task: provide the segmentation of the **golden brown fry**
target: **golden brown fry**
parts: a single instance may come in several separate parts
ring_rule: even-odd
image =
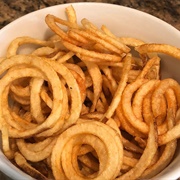
[[[114,95],[111,103],[109,107],[104,116],[104,117],[109,118],[112,116],[118,105],[121,100],[122,96],[122,94],[127,84],[129,70],[131,69],[131,58],[130,54],[129,56],[127,55],[125,59],[123,69],[122,76],[116,91]]]
[[[73,30],[69,30],[68,32],[68,36],[74,39],[75,40],[79,41],[79,42],[83,43],[84,46],[88,45],[87,46],[89,45],[89,40],[88,40],[79,33],[78,34],[77,32],[79,32],[79,30],[76,32],[77,31]]]
[[[44,82],[44,79],[34,78],[32,78],[30,84],[30,102],[31,100],[30,104],[31,104],[30,108],[31,108],[30,110],[33,117],[35,121],[37,121],[38,124],[43,122],[45,119],[45,117],[42,111],[41,104],[41,99],[40,94],[42,86]]]
[[[161,81],[154,91],[152,97],[152,110],[155,117],[157,117],[163,115],[162,113],[161,115],[162,109],[161,98],[163,98],[165,92],[168,88],[172,88],[173,89],[176,96],[178,108],[180,105],[180,85],[177,83],[178,82],[172,79],[163,79],[165,80],[161,80]],[[166,113],[165,111],[162,112]]]
[[[112,69],[110,67],[106,66],[100,65],[100,68],[106,76],[109,81],[110,81],[111,85],[112,88],[114,92],[116,91],[117,87],[118,86],[116,81],[112,74]]]
[[[25,171],[26,173],[35,178],[41,180],[47,180],[47,178],[41,173],[34,168],[29,164],[28,163],[26,160],[20,153],[16,152],[15,155],[15,161],[19,167]]]
[[[160,58],[157,56],[154,57],[149,60],[148,61],[143,69],[138,76],[137,79],[142,78],[146,78],[146,76],[152,67],[154,65],[158,63],[159,65]],[[159,74],[159,72],[156,73]],[[158,69],[159,71],[159,68]]]
[[[57,59],[57,62],[62,63],[66,62],[67,61],[72,57],[74,56],[74,53],[70,51],[70,52],[67,53],[61,57]]]
[[[106,35],[107,34],[104,34],[100,31],[92,27],[92,23],[90,23],[87,19],[83,18],[81,22],[86,29],[90,32],[94,34],[102,39],[103,39],[115,46],[123,51],[123,52],[128,53],[130,50],[131,49],[119,41],[111,37]]]
[[[153,91],[154,88],[155,90],[156,85],[160,82],[157,80],[151,80],[141,86],[137,91],[135,95],[134,96],[132,104],[132,107],[134,115],[140,120],[143,121],[142,109],[142,105],[143,101],[147,95],[148,94]]]
[[[67,26],[71,28],[78,28],[77,24],[73,23],[72,22],[63,20],[53,15],[48,14],[45,19],[46,22],[50,29],[55,32],[55,33],[61,37],[61,39],[62,39],[75,44],[79,44],[80,43],[76,41],[71,39],[72,38],[67,37],[69,36],[55,23],[59,23],[63,25]]]
[[[50,96],[49,96],[45,87],[42,87],[40,94],[41,98],[46,104],[51,110],[52,108],[52,100]]]
[[[177,144],[177,140],[173,140],[171,141],[165,145],[165,147],[160,157],[156,163],[145,170],[141,177],[143,179],[149,179],[156,175],[160,172],[169,164],[173,157],[176,149]],[[173,109],[168,109],[168,114],[167,112],[168,120],[168,128],[170,129],[174,126],[175,120],[173,112]]]
[[[110,54],[101,53],[85,49],[82,48],[70,43],[69,42],[64,40],[63,43],[64,46],[68,49],[75,53],[77,53],[88,56],[94,58],[98,58],[103,60],[101,61],[110,61],[117,62],[121,61],[122,58],[121,57],[116,55]]]
[[[61,113],[62,109],[62,103],[58,103],[62,101],[63,94],[62,93],[60,81],[55,71],[43,60],[37,57],[31,56],[21,55],[20,55],[12,57],[7,60],[9,61],[3,61],[1,64],[0,72],[2,73],[3,72],[14,65],[14,64],[18,65],[25,64],[29,64],[32,66],[37,67],[36,69],[30,68],[29,69],[29,70],[24,71],[23,69],[19,69],[9,72],[11,75],[10,77],[6,74],[1,82],[1,93],[0,93],[2,96],[3,88],[7,85],[14,79],[16,79],[20,77],[28,76],[33,75],[31,76],[43,78],[50,80],[50,83],[52,83],[53,95],[54,96],[53,101],[53,105],[54,105],[50,116],[47,118],[45,122],[34,128],[26,131],[18,131],[15,129],[10,128],[9,131],[10,135],[14,137],[26,137],[41,131],[53,125],[58,119]],[[46,77],[39,71],[36,70],[40,68],[40,67],[45,70]],[[2,102],[0,106],[2,107]]]
[[[104,162],[104,160],[108,162],[109,166],[104,166],[103,162],[100,167],[100,172],[101,172],[97,177],[98,179],[102,179],[104,177],[108,178],[116,177],[116,175],[119,171],[122,163],[120,159],[122,158],[122,154],[121,155],[119,154],[119,150],[122,153],[122,149],[120,150],[119,147],[123,148],[122,147],[118,138],[114,130],[100,122],[91,121],[89,124],[89,122],[77,124],[78,125],[73,126],[60,135],[54,148],[52,154],[52,167],[55,178],[59,178],[64,179],[66,174],[71,180],[72,176],[75,180],[80,178],[77,173],[73,171],[73,170],[70,165],[67,169],[67,162],[68,164],[67,158],[71,159],[69,155],[67,157],[67,151],[63,151],[64,148],[67,147],[68,143],[66,143],[70,140],[76,144],[76,142],[80,141],[79,134],[86,133],[90,133],[93,138],[97,137],[97,143],[101,138],[101,142],[103,140],[104,144],[107,148],[107,152],[111,154],[112,153],[114,154],[113,160],[112,157],[108,155],[106,160],[101,158],[103,157],[101,153],[100,154],[100,149],[97,149],[96,145],[97,145],[96,143],[92,143],[92,139],[91,141],[87,134],[84,138],[83,138],[86,143],[87,140],[88,144],[89,144],[95,148],[98,155],[100,161]],[[111,136],[113,135],[114,134],[115,141],[111,141],[111,145],[106,146],[107,139]],[[104,137],[103,133],[106,133],[106,137]],[[79,137],[74,139],[71,139],[72,137]],[[61,161],[59,161],[62,157],[62,164],[61,166]],[[112,159],[114,163],[109,163],[111,162]],[[62,137],[63,141],[60,141]],[[71,171],[69,171],[69,168],[71,168]],[[105,127],[107,128],[101,128],[103,127],[101,126]],[[111,167],[114,166],[114,168]],[[118,156],[120,157],[115,157]],[[114,172],[111,171],[113,170]],[[64,173],[65,170],[65,175]]]
[[[102,76],[99,68],[95,63],[89,62],[84,62],[86,65],[89,73],[92,79],[93,83],[93,92],[94,90],[92,105],[90,111],[93,112],[94,112],[97,102],[100,96],[100,94],[102,90]]]
[[[139,131],[145,134],[149,133],[148,132],[148,128],[149,129],[147,125],[148,124],[146,124],[138,119],[136,117],[133,112],[131,105],[131,100],[134,92],[141,86],[145,83],[147,83],[147,80],[143,79],[138,79],[138,80],[131,84],[127,85],[124,91],[122,98],[122,107],[124,114],[126,117],[129,123]]]
[[[150,128],[147,143],[147,145],[141,157],[134,167],[130,170],[118,178],[115,178],[120,180],[133,179],[131,180],[139,178],[146,168],[148,167],[152,160],[156,152],[158,147],[157,138],[157,133],[156,128],[154,124],[153,119],[150,123]]]
[[[85,79],[82,78],[76,71],[70,70],[76,80],[80,90],[81,95],[81,99],[82,103],[83,103],[86,97],[86,88]]]
[[[172,128],[173,129],[168,130],[165,134],[158,136],[158,143],[159,145],[163,145],[168,143],[173,140],[178,139],[180,136],[179,132],[180,128],[180,123],[176,125]]]
[[[134,47],[139,46],[145,44],[145,42],[135,38],[129,37],[119,37],[119,40],[124,44],[128,46],[130,46]]]
[[[133,46],[133,47],[141,45],[145,43],[145,42],[142,41],[138,39],[130,37],[121,37],[117,38],[105,25],[102,25],[101,28],[104,33],[109,36],[117,39],[124,44],[128,46]]]
[[[6,156],[8,159],[13,159],[14,157],[14,151],[11,149],[10,144],[9,138],[8,127],[6,123],[5,122],[1,122],[0,128],[2,136],[3,141],[2,142],[2,148],[3,152]]]
[[[37,49],[32,52],[31,54],[34,55],[42,57],[46,57],[50,55],[55,52],[55,49],[50,47],[41,47]]]
[[[163,53],[174,57],[178,59],[180,59],[180,49],[170,45],[166,44],[144,44],[135,48],[137,52],[138,51],[141,54],[149,53],[154,52],[159,53]]]
[[[13,40],[10,44],[8,48],[6,56],[7,56],[8,59],[10,57],[17,54],[17,51],[20,45],[21,46],[23,44],[35,44],[43,46],[55,47],[54,46],[53,42],[49,41],[44,41],[36,39],[26,36],[24,37],[19,37]]]
[[[34,151],[34,149],[32,150],[28,149],[25,141],[23,140],[25,139],[18,139],[16,140],[18,148],[20,152],[26,159],[27,160],[31,161],[32,162],[36,162],[41,161],[45,159],[50,155],[55,144],[57,139],[55,136],[52,141],[45,147],[39,151]]]
[[[85,165],[91,169],[96,172],[97,171],[99,170],[99,165],[97,161],[96,161],[94,157],[94,159],[90,157],[87,155],[80,155],[82,156],[78,156],[78,160]]]
[[[54,125],[54,126],[48,129],[43,131],[36,135],[36,137],[40,137],[40,138],[44,137],[48,137],[53,136],[57,134],[57,135],[66,128],[65,125],[65,118],[70,118],[72,117],[70,116],[67,117],[68,107],[68,99],[66,90],[64,86],[63,85],[62,83],[63,97],[63,103],[62,101],[63,109],[61,115],[61,116],[58,120]],[[72,123],[71,121],[68,123]],[[75,118],[74,121],[76,120]]]
[[[91,34],[88,32],[81,30],[82,31],[74,29],[72,31],[80,35],[85,38],[101,45],[103,46],[101,47],[103,47],[111,52],[116,53],[120,55],[124,52],[123,51],[112,44],[111,44],[107,41],[103,40],[105,39],[100,38],[93,34]]]
[[[77,21],[76,12],[72,5],[69,6],[65,9],[68,19],[69,22],[77,24]]]
[[[30,95],[29,86],[24,87],[19,85],[11,84],[10,89],[15,95],[20,96],[26,97],[30,97]]]
[[[124,156],[123,160],[123,164],[128,166],[133,167],[137,164],[138,160],[134,158],[130,157],[132,158],[130,158],[126,156]]]
[[[121,124],[121,128],[128,132],[130,134],[134,136],[144,137],[144,134],[142,133],[131,125],[128,121],[124,114],[123,110],[122,109],[122,104],[120,103],[117,108],[116,111],[116,113],[119,119]]]

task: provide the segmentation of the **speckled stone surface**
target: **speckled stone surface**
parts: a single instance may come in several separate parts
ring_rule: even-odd
[[[34,11],[40,9],[51,6],[60,4],[78,2],[100,2],[105,3],[116,4],[137,9],[155,16],[165,21],[173,26],[179,30],[180,30],[180,0],[101,0],[91,1],[63,0],[12,0],[0,0],[0,29],[14,20],[24,15]],[[9,178],[0,173],[0,180],[10,180]]]
[[[78,2],[98,2],[116,4],[125,6],[137,9],[146,12],[155,16],[167,22],[175,27],[179,30],[180,30],[180,0],[100,0],[92,1],[64,0],[14,0],[0,0],[0,28],[4,27],[6,25],[16,19],[26,14],[36,10],[55,5],[60,4]]]

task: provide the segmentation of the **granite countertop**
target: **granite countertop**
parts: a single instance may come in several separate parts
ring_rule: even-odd
[[[64,0],[0,0],[0,29],[14,20],[24,15],[36,10],[55,5],[67,3],[80,2],[98,2],[116,4],[137,9],[155,16],[165,21],[173,26],[179,30],[180,30],[180,0],[100,0],[92,1]],[[10,179],[6,177],[0,173],[0,180],[8,180]]]

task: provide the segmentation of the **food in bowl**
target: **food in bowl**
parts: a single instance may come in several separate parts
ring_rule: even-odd
[[[163,53],[179,59],[180,50],[174,46],[167,44],[147,43],[134,37],[116,36],[105,24],[100,28],[86,18],[81,19],[82,26],[78,23],[75,9],[71,6],[67,6],[65,10],[67,19],[47,13],[45,19],[46,24],[51,30],[51,34],[42,40],[36,37],[20,36],[13,39],[10,43],[5,55],[1,60],[1,69],[0,91],[2,147],[3,152],[12,163],[35,179],[139,179],[152,178],[166,168],[173,159],[178,148],[177,140],[180,136],[179,110],[180,102],[180,86],[177,80],[171,77],[161,79],[160,75],[161,63],[161,58],[158,53]],[[59,24],[68,27],[64,30]],[[30,44],[37,45],[30,48]]]

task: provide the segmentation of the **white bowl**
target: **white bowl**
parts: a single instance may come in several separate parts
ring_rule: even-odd
[[[137,38],[143,40],[147,42],[166,43],[180,48],[180,32],[176,29],[170,25],[163,21],[151,15],[129,8],[121,6],[109,4],[95,3],[74,3],[73,5],[77,13],[77,17],[79,21],[84,17],[88,19],[98,26],[105,24],[112,32],[118,36],[128,36]],[[49,13],[66,19],[65,12],[65,7],[69,6],[69,4],[60,5],[54,6],[40,10],[34,12],[26,15],[16,20],[0,30],[0,45],[1,43],[0,57],[5,55],[8,44],[16,37],[21,36],[29,36],[40,39],[44,39],[50,35],[51,33],[47,26],[45,22],[45,16]],[[171,179],[176,179],[180,177],[180,142],[178,143],[178,149],[174,158],[170,165],[159,174],[155,179],[167,180]],[[175,79],[180,83],[180,74],[179,69],[180,65],[180,61],[168,57],[163,55],[164,60],[162,62],[162,78],[171,77]],[[3,154],[0,149],[0,170],[13,179],[20,180],[33,179],[21,171],[11,164]]]

